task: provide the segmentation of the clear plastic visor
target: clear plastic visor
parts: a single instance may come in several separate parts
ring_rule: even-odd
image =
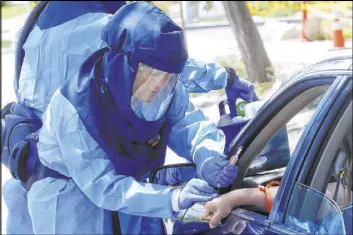
[[[166,110],[168,109],[174,94],[174,90],[175,86],[180,74],[172,73],[165,72],[140,63],[137,72],[135,80],[134,79],[133,90],[131,100],[131,106],[134,111],[139,117],[149,121],[158,119],[165,114]]]

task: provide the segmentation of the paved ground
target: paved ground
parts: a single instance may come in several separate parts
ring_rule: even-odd
[[[298,40],[290,40],[286,41],[271,41],[265,42],[266,49],[271,60],[283,80],[287,80],[293,73],[308,65],[324,58],[328,55],[327,51],[332,49],[333,41],[302,42]],[[213,61],[218,56],[223,56],[233,54],[240,56],[234,36],[228,26],[221,26],[223,27],[201,28],[186,31],[186,35],[190,57],[206,61]],[[14,70],[14,56],[11,50],[2,54],[1,74],[2,84],[1,89],[2,107],[7,103],[15,99],[12,86]],[[213,94],[202,95],[193,101],[198,107],[203,107],[205,115],[217,123],[219,116],[217,110],[217,103],[222,98]],[[14,35],[14,28],[19,27],[22,18],[12,20],[13,25],[9,24],[3,25],[3,30],[13,28],[8,36]],[[6,207],[2,199],[2,234],[5,234],[7,213]],[[10,177],[8,171],[2,168],[2,185]],[[170,163],[175,161],[175,155],[168,150],[168,154],[173,157],[167,159],[166,163]],[[346,45],[352,45],[352,40],[346,42]]]

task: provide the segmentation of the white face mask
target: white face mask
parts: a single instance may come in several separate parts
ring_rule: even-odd
[[[131,99],[131,106],[133,110],[138,117],[147,121],[154,121],[159,119],[163,117],[168,109],[174,96],[174,88],[178,78],[180,74],[176,74],[164,72],[150,67],[146,65],[140,64],[137,73],[133,87],[133,93]]]

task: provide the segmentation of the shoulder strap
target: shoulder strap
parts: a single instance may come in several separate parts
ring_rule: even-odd
[[[29,14],[25,22],[23,27],[21,28],[15,49],[15,70],[14,85],[16,97],[18,102],[19,102],[19,96],[18,92],[19,86],[19,81],[21,69],[24,57],[24,54],[23,45],[27,39],[29,34],[33,28],[34,25],[40,14],[45,7],[47,5],[48,1],[39,1]]]

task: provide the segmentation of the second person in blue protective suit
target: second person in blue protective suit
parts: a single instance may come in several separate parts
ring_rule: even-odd
[[[20,71],[19,81],[15,80],[15,89],[20,102],[33,110],[40,119],[50,100],[55,90],[77,75],[79,65],[94,51],[107,45],[100,37],[101,31],[116,10],[125,5],[125,1],[92,1],[88,2],[66,1],[61,2],[49,1],[33,27],[23,47],[24,59]],[[192,59],[188,59],[179,79],[189,92],[204,92],[224,88],[227,84],[227,92],[231,92],[251,102],[256,98],[252,85],[226,71],[224,68],[214,63],[206,63]],[[11,179],[3,187],[4,199],[8,210],[7,233],[12,234],[32,234],[32,223],[27,210],[27,191],[23,189],[19,180]],[[188,179],[194,177],[189,174]],[[192,175],[197,173],[192,171]]]
[[[100,37],[101,31],[116,10],[125,5],[125,1],[99,1],[81,2],[73,1],[61,2],[49,1],[30,33],[23,47],[24,53],[24,58],[20,74],[19,82],[15,79],[15,88],[20,102],[33,110],[40,119],[50,100],[55,90],[77,75],[79,65],[94,51],[107,45]],[[205,92],[223,88],[227,85],[226,91],[249,101],[255,100],[256,96],[252,85],[233,74],[228,72],[222,67],[214,63],[206,63],[188,58],[179,79],[189,92]],[[8,210],[7,233],[16,234],[33,234],[30,216],[27,211],[27,191],[23,189],[19,180],[11,179],[3,186],[4,199]],[[186,177],[192,178],[196,171]]]
[[[161,233],[158,218],[173,218],[179,210],[189,208],[196,202],[206,201],[216,196],[214,188],[218,185],[225,187],[231,184],[237,176],[237,167],[229,165],[223,153],[225,139],[222,131],[218,130],[215,125],[204,117],[201,111],[195,110],[189,102],[186,88],[178,81],[187,59],[183,36],[180,28],[159,9],[147,3],[136,2],[121,8],[103,30],[102,37],[107,46],[91,55],[81,67],[79,74],[54,94],[43,116],[43,126],[40,133],[38,148],[41,163],[71,179],[47,178],[34,183],[29,191],[28,206],[35,233],[46,234],[107,234],[112,233],[111,211],[119,211],[121,230],[123,234],[142,234]],[[197,164],[198,179],[192,179],[182,188],[168,187],[146,183],[141,180],[142,175],[154,168],[163,164],[167,145],[179,155]]]

